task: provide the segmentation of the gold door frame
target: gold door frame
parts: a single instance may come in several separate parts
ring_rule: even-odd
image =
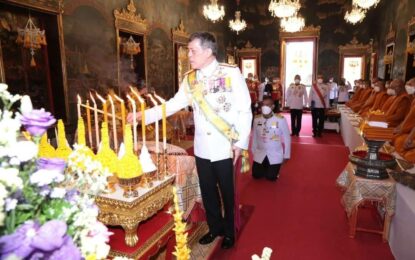
[[[408,55],[413,55],[415,60],[415,52],[414,54],[410,54],[409,52],[410,38],[415,35],[415,15],[411,17],[412,18],[408,21],[407,32],[407,40],[405,60],[404,65],[405,63],[404,80],[406,81],[408,62]]]
[[[294,41],[313,40],[315,44],[314,52],[313,57],[314,55],[313,74],[313,80],[315,80],[318,63],[318,52],[320,31],[321,27],[319,26],[315,27],[313,25],[305,27],[301,31],[290,33],[291,32],[286,32],[280,27],[279,34],[279,38],[281,43],[280,46],[280,54],[281,52],[280,61],[280,78],[283,88],[282,103],[282,107],[285,107],[285,103],[286,85],[285,87],[286,75],[285,71],[286,69],[286,43],[290,41]]]
[[[366,70],[367,64],[369,60],[369,55],[371,55],[372,45],[370,44],[366,44],[359,43],[355,36],[348,44],[339,46],[339,74],[343,79],[344,77],[344,60],[345,58],[356,57],[362,58],[361,80],[362,79],[366,79]]]
[[[69,118],[68,85],[67,80],[66,59],[65,52],[64,40],[63,25],[63,17],[64,9],[63,0],[31,0],[27,1],[15,0],[6,0],[5,3],[22,7],[35,10],[44,13],[55,15],[57,24],[59,41],[59,48],[61,64],[62,78],[63,82],[62,82],[64,94],[65,110],[65,115],[68,120]],[[5,77],[3,59],[1,52],[1,45],[0,47],[0,80],[3,80],[5,83]]]
[[[261,76],[261,52],[262,52],[261,48],[257,48],[253,47],[251,43],[248,41],[244,47],[236,50],[239,67],[242,73],[242,60],[245,59],[255,59],[256,61],[256,75],[260,80]]]
[[[387,65],[390,65],[390,79],[393,79],[393,69],[394,61],[395,45],[395,41],[396,33],[393,29],[393,27],[391,23],[386,38],[386,44],[384,58],[383,60],[384,62],[384,78],[386,81]],[[388,61],[389,62],[385,62],[387,59]],[[385,58],[390,58],[388,59]]]
[[[180,83],[180,81],[178,73],[178,57],[176,61],[176,53],[181,46],[187,46],[189,39],[190,35],[189,34],[186,30],[184,25],[183,20],[180,20],[179,25],[171,30],[172,34],[173,54],[173,66],[175,74],[173,85],[173,92],[174,94],[179,87]]]
[[[133,0],[130,0],[126,8],[120,10],[116,9],[113,12],[115,19],[114,24],[116,33],[115,33],[117,53],[117,80],[118,94],[121,95],[120,90],[121,92],[120,83],[121,85],[120,56],[120,47],[121,41],[119,36],[119,32],[121,31],[144,37],[143,38],[144,46],[143,45],[144,56],[144,60],[145,68],[144,67],[145,74],[145,78],[146,84],[148,83],[148,79],[147,52],[147,36],[149,31],[149,27],[148,23],[145,19],[141,18],[141,14],[136,13],[136,8]]]

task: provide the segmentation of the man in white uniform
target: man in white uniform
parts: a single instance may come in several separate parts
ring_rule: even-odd
[[[193,69],[187,73],[174,97],[166,102],[166,112],[168,116],[189,105],[193,107],[195,129],[194,146],[194,151],[204,207],[206,211],[207,221],[210,231],[199,240],[199,244],[209,244],[218,236],[224,236],[221,247],[225,249],[230,248],[234,245],[235,234],[234,227],[234,165],[241,153],[242,149],[247,150],[252,121],[251,104],[248,88],[240,71],[237,67],[226,64],[219,64],[216,59],[217,45],[215,37],[207,32],[198,32],[191,35],[188,44],[188,54],[190,63]],[[160,119],[162,113],[159,106],[145,111],[146,125]],[[224,217],[222,213],[217,184],[222,195],[224,210]],[[132,122],[132,117],[129,113],[129,121]],[[141,118],[141,114],[138,114],[137,118]]]
[[[300,83],[301,79],[300,75],[296,75],[294,79],[294,83],[290,84],[287,90],[286,96],[287,100],[287,105],[290,109],[291,121],[291,126],[292,136],[297,135],[298,137],[301,130],[302,116],[303,112],[303,108],[307,106],[307,91],[304,85]]]
[[[310,93],[309,101],[309,105],[311,110],[312,115],[312,119],[313,137],[321,137],[324,127],[325,113],[328,108],[329,102],[329,89],[327,85],[323,83],[323,75],[318,75],[317,79],[317,83],[313,83]]]
[[[332,107],[334,102],[335,102],[338,97],[338,86],[336,82],[335,83],[333,77],[330,77],[328,85],[329,85],[330,92],[329,97],[329,103],[330,107]]]
[[[290,158],[291,142],[289,130],[286,120],[281,114],[276,114],[272,113],[274,104],[271,97],[265,97],[263,101],[263,106],[261,107],[262,115],[257,116],[254,120],[254,127],[252,151],[254,158],[252,173],[253,178],[257,179],[265,177],[267,179],[271,181],[276,181],[278,178],[281,165]],[[284,146],[281,144],[283,139]]]

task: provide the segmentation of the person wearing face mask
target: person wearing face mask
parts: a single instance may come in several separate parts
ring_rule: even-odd
[[[405,90],[405,83],[401,80],[393,80],[388,90],[393,97],[393,101],[389,108],[385,108],[384,113],[385,111],[385,119],[388,124],[388,127],[395,127],[399,125],[403,121],[409,110],[411,102],[411,98],[408,95]]]
[[[359,111],[359,114],[363,117],[367,116],[370,110],[371,111],[375,111],[379,109],[380,109],[381,104],[383,104],[387,99],[389,97],[386,91],[384,84],[384,82],[379,80],[375,84],[374,91],[375,95],[372,95],[362,107]]]
[[[301,78],[299,74],[294,77],[294,83],[291,83],[286,92],[287,105],[290,109],[291,121],[291,126],[292,136],[297,135],[298,137],[301,130],[302,116],[303,112],[303,108],[307,106],[307,92],[306,87],[302,84],[300,84]]]
[[[372,83],[371,88],[368,89],[371,89],[370,93],[366,100],[363,100],[359,105],[354,107],[357,112],[357,113],[361,114],[361,113],[365,112],[370,109],[373,105],[377,96],[378,96],[380,89],[380,85],[377,84],[381,81],[377,80],[376,79],[375,83]]]
[[[362,90],[358,99],[355,100],[352,105],[349,106],[356,114],[365,103],[373,92],[373,88],[371,87],[369,87],[369,82],[367,81],[361,81],[360,87]]]
[[[318,75],[317,79],[317,83],[313,83],[312,87],[310,91],[309,103],[309,107],[311,108],[312,119],[313,137],[321,137],[324,127],[325,113],[328,108],[329,100],[329,89],[327,85],[323,83],[323,75]]]
[[[355,80],[355,84],[353,88],[353,94],[351,98],[347,103],[346,101],[346,106],[350,107],[355,102],[359,99],[361,94],[363,90],[361,87],[361,80]]]
[[[337,101],[338,95],[337,97],[338,91],[338,86],[336,82],[334,82],[334,78],[330,76],[328,85],[330,90],[329,97],[329,103],[330,107],[332,107],[334,102]]]
[[[338,104],[344,104],[349,101],[349,91],[352,87],[351,88],[350,81],[349,83],[348,81],[346,85],[346,81],[344,78],[342,78],[339,83],[338,92]]]
[[[281,165],[290,158],[291,142],[288,125],[286,120],[282,115],[273,113],[273,101],[271,97],[264,97],[263,104],[261,108],[262,114],[257,116],[254,120],[253,135],[252,152],[254,156],[253,160],[252,175],[254,179],[266,178],[267,180],[274,181],[278,180]]]
[[[269,82],[269,81],[268,77],[265,77],[264,82],[261,83],[258,87],[258,99],[259,103],[262,103],[264,94],[265,87]]]

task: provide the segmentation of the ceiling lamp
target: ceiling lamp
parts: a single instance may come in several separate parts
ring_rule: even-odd
[[[288,18],[281,19],[281,26],[284,31],[289,32],[296,32],[302,30],[305,25],[305,21],[303,17],[297,15],[297,16],[288,17]]]
[[[241,13],[240,11],[236,11],[235,14],[235,20],[230,20],[229,23],[229,27],[238,34],[240,33],[238,32],[245,30],[245,29],[247,26],[246,21],[241,19]]]
[[[297,13],[301,6],[299,2],[299,0],[271,0],[270,4],[269,5],[269,12],[270,10],[272,16],[282,18],[290,17],[295,15]]]
[[[40,49],[41,49],[41,45],[47,45],[46,40],[45,30],[41,30],[37,27],[36,27],[31,18],[29,14],[28,20],[24,29],[18,28],[17,27],[18,35],[18,36],[15,43],[22,44],[24,48],[30,49],[31,59],[30,66],[35,68],[36,64],[34,57],[35,55],[35,50]]]
[[[204,5],[203,9],[203,13],[206,19],[210,20],[214,23],[217,21],[222,20],[225,14],[224,6],[219,6],[217,2],[219,1],[217,0],[210,0],[210,4],[208,5]]]
[[[346,21],[352,24],[355,24],[362,21],[365,17],[366,10],[358,8],[357,6],[353,5],[353,7],[351,11],[346,12],[345,17],[344,17]]]
[[[360,7],[360,8],[367,9],[371,8],[372,6],[374,7],[378,6],[376,5],[381,1],[379,0],[353,0],[353,3]]]

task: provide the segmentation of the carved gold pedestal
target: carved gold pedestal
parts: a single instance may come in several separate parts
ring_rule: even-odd
[[[97,197],[95,201],[99,208],[98,220],[107,225],[118,226],[122,226],[125,232],[125,242],[128,246],[132,247],[136,245],[139,239],[137,232],[137,228],[139,223],[149,218],[155,214],[167,204],[172,198],[172,186],[174,179],[173,175],[162,181],[155,182],[152,188],[139,190],[139,197],[135,198],[124,198],[122,195],[122,189],[118,186],[116,186],[116,191],[111,194],[107,194]]]

